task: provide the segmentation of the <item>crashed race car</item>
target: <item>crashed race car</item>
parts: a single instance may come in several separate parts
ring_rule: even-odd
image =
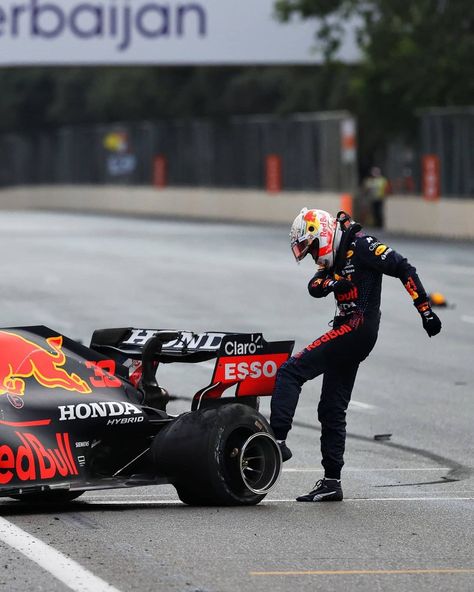
[[[251,505],[259,503],[276,483],[281,471],[281,453],[266,420],[258,411],[258,397],[272,394],[277,369],[290,357],[294,345],[292,341],[266,342],[261,334],[174,331],[128,328],[95,330],[89,347],[42,326],[0,329],[0,495],[31,502],[66,502],[92,490],[162,484],[172,484],[183,502],[192,505]],[[211,383],[194,394],[190,411],[176,416],[167,413],[169,394],[156,380],[159,365],[179,362],[185,364],[215,360]]]

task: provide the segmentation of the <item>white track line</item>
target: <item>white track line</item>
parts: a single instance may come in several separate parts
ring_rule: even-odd
[[[331,576],[338,575],[346,576],[355,575],[397,575],[404,574],[408,575],[459,574],[470,574],[474,573],[474,569],[466,568],[436,568],[420,569],[400,568],[398,569],[366,569],[344,570],[321,570],[265,571],[258,572],[254,571],[249,572],[249,576],[294,576],[317,575]]]
[[[70,589],[76,592],[119,592],[117,588],[112,586],[57,550],[4,519],[0,517],[0,540],[16,550],[45,570]]]
[[[121,500],[132,500],[135,498],[144,502],[146,501],[153,502],[155,499],[153,494],[148,495],[140,494],[142,495],[134,494],[128,494],[122,496],[118,495],[114,496],[113,501],[118,503]],[[426,493],[435,494],[444,494],[448,493],[451,495],[456,494],[474,494],[474,489],[462,490],[454,490],[450,489],[434,490],[430,488],[429,492],[425,491],[420,491],[418,490],[421,495]],[[85,502],[89,501],[98,502],[102,500],[106,501],[111,499],[104,496],[104,498],[91,496],[92,497],[87,497],[81,498],[81,502]],[[177,501],[174,497],[168,500],[161,498],[163,502],[170,501],[174,502]],[[407,490],[406,495],[413,496],[413,491]]]
[[[360,468],[343,468],[344,472],[408,472],[431,471],[448,471],[451,469],[448,467],[425,467],[423,468],[366,468],[368,469]],[[283,468],[281,472],[292,473],[321,472],[324,470],[321,468]]]
[[[101,506],[105,505],[110,506],[121,506],[126,505],[147,507],[176,505],[177,506],[186,505],[178,500],[83,500],[89,506],[97,505]],[[443,497],[422,497],[418,497],[366,498],[345,498],[345,502],[388,502],[425,501],[474,501],[474,497],[459,497],[455,496]],[[295,498],[283,498],[281,499],[268,499],[261,502],[262,505],[271,504],[295,502]]]
[[[372,410],[376,408],[375,406],[370,404],[354,400],[350,400],[349,405],[350,407],[354,407],[365,410]]]
[[[377,501],[386,502],[411,501],[454,501],[452,500],[460,501],[464,501],[468,500],[474,501],[474,497],[457,497],[453,496],[447,497],[423,497],[409,497],[375,498],[344,498],[344,502],[373,502]],[[266,500],[261,503],[283,503],[296,501],[293,497],[288,499],[278,499]]]
[[[461,315],[461,320],[467,323],[469,323],[474,324],[474,317],[470,316],[464,316],[466,315],[462,316]]]

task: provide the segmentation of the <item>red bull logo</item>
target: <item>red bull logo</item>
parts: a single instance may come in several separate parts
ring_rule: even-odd
[[[314,211],[310,210],[305,214],[304,219],[306,223],[306,233],[314,235],[317,234],[320,228],[320,221]]]
[[[318,219],[314,210],[309,210],[304,216],[304,220],[308,222],[314,223],[314,224],[318,223]]]
[[[35,343],[15,333],[0,330],[0,350],[2,354],[0,358],[0,394],[16,398],[24,395],[26,385],[25,379],[34,378],[38,383],[47,388],[60,388],[85,394],[92,392],[90,386],[75,373],[68,373],[63,367],[67,359],[62,349],[63,337],[59,336],[47,338],[46,341],[51,350],[46,349]]]
[[[319,257],[327,255],[332,251],[333,245],[334,231],[332,227],[331,219],[323,210],[308,210],[304,216],[304,220],[306,223],[306,233],[308,234],[317,235],[319,242]]]
[[[330,223],[330,219],[325,215],[320,217],[320,223],[321,227],[319,235],[320,241],[320,248],[319,255],[322,256],[328,255],[332,251],[333,245],[333,241],[334,233]]]
[[[346,293],[338,294],[336,296],[337,301],[340,303],[347,302],[351,302],[358,299],[358,290],[356,286],[354,286],[351,290]]]
[[[345,324],[340,327],[341,328],[334,329],[326,333],[311,344],[307,346],[306,350],[312,350],[318,347],[323,343],[326,343],[332,340],[351,332],[353,330],[349,325]]]
[[[40,480],[50,480],[58,477],[77,476],[78,472],[72,452],[68,433],[55,433],[56,447],[47,448],[34,434],[28,433],[14,432],[18,440],[18,445],[14,447],[6,444],[0,446],[0,485],[8,484],[11,480],[24,482]]]

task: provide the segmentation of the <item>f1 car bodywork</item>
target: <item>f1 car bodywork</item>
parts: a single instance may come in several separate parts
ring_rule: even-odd
[[[291,354],[293,342],[266,342],[261,334],[203,333],[127,328],[94,331],[90,348],[42,326],[0,329],[0,495],[34,501],[71,500],[88,490],[172,483],[176,488],[180,499],[189,504],[251,505],[260,502],[279,478],[282,457],[265,419],[257,410],[257,397],[271,394],[277,369]],[[156,382],[158,364],[203,362],[214,359],[215,364],[211,383],[194,394],[191,411],[175,416],[167,414],[168,392]],[[232,387],[236,390],[233,396],[224,396]]]

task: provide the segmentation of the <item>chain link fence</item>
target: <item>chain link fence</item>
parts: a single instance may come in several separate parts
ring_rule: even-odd
[[[464,108],[442,108],[425,110],[420,113],[421,121],[421,153],[438,155],[440,162],[441,196],[474,196],[474,106]]]
[[[418,141],[409,143],[401,139],[392,139],[386,147],[385,156],[382,160],[383,171],[390,180],[393,194],[423,193],[423,157],[434,156],[439,164],[439,173],[440,195],[444,197],[474,197],[474,107],[463,108],[433,108],[419,112],[419,128]]]
[[[342,190],[349,191],[356,185],[356,153],[345,153],[342,139],[344,122],[353,121],[347,111],[298,115],[283,119],[268,116],[250,117],[237,117],[221,122],[200,120],[144,122],[133,124],[101,125],[63,128],[56,131],[31,134],[11,134],[0,136],[0,185],[83,184],[122,184],[149,185],[154,181],[154,159],[160,155],[166,164],[166,183],[173,186],[261,188],[265,187],[266,157],[272,154],[281,157],[282,183],[284,189]]]

